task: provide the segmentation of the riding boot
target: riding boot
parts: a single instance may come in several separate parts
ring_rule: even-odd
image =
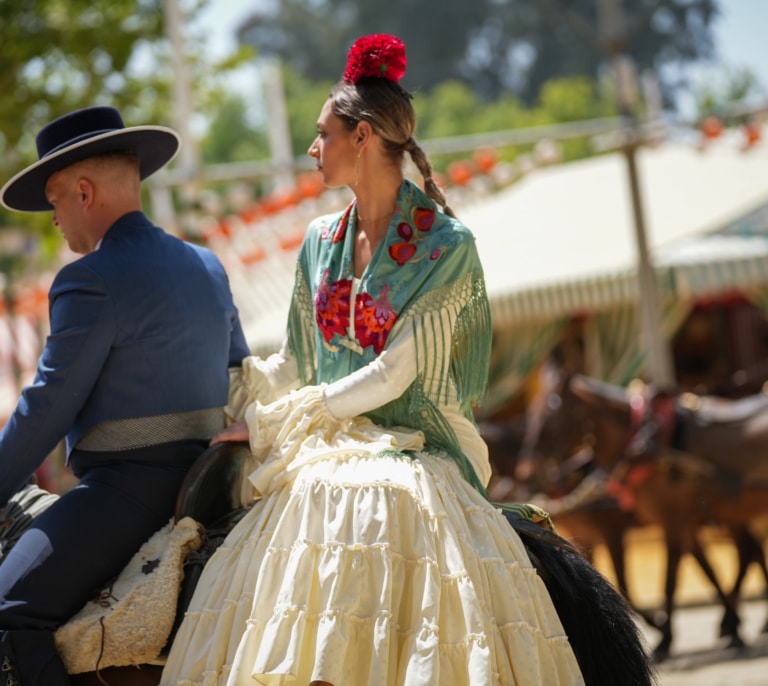
[[[9,631],[0,631],[0,686],[72,686],[64,665],[56,650],[52,632],[41,630],[11,630]]]

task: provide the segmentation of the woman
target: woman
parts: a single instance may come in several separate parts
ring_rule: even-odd
[[[405,71],[405,49],[395,37],[378,35],[360,38],[350,50],[344,80],[335,86],[320,113],[317,137],[309,149],[328,187],[350,186],[356,198],[344,211],[312,221],[301,248],[284,350],[268,359],[245,358],[244,385],[233,397],[249,401],[244,419],[213,440],[248,440],[261,465],[250,477],[259,500],[209,562],[168,659],[162,684],[403,684],[548,684],[583,684],[582,676],[557,614],[517,535],[484,494],[490,471],[487,449],[472,419],[471,407],[484,393],[491,339],[489,308],[473,236],[452,214],[434,180],[425,154],[414,140],[415,117],[408,93],[397,83]],[[408,152],[424,178],[424,191],[403,176],[404,152]]]

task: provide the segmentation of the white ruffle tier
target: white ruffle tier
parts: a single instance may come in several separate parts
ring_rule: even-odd
[[[268,462],[252,476],[263,497],[242,520],[208,564],[164,670],[162,684],[183,686],[308,684],[319,679],[340,686],[512,685],[583,685],[575,658],[544,586],[531,565],[522,543],[501,514],[464,480],[452,461],[424,453],[416,460],[395,454],[373,456],[364,442],[352,451],[350,441],[335,451],[315,448],[313,458],[282,465],[279,477]],[[390,444],[402,448],[401,437],[393,437]]]

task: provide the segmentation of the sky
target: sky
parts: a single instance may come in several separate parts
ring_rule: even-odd
[[[722,66],[727,65],[730,69],[746,68],[753,72],[761,83],[768,99],[768,42],[763,29],[768,26],[768,3],[763,0],[720,0],[721,14],[716,23],[714,30],[718,58],[713,65],[703,65],[695,71],[693,77],[696,82],[706,82],[722,74]],[[234,34],[239,23],[250,14],[251,9],[280,0],[211,0],[210,4],[200,19],[199,25],[204,27],[208,35],[207,42],[212,55],[220,58],[232,51],[235,41]],[[247,72],[234,78],[241,84],[255,82],[256,74]]]
[[[768,98],[768,41],[766,41],[763,29],[768,25],[768,4],[761,0],[721,0],[721,15],[716,24],[714,32],[720,63],[733,68],[747,68],[756,75]],[[701,70],[700,78],[706,79],[709,71],[706,67]]]
[[[760,0],[722,0],[721,16],[716,24],[715,31],[716,40],[724,62],[738,66],[746,66],[756,73],[764,85],[768,88],[768,43],[765,39],[764,29],[768,20],[768,5]]]

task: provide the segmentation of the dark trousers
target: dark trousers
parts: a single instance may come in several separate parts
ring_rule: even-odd
[[[52,633],[75,614],[123,569],[143,543],[167,523],[173,514],[180,485],[190,466],[207,446],[202,441],[186,441],[115,453],[81,453],[71,461],[80,480],[79,485],[61,497],[32,523],[0,566],[0,686],[5,686],[4,673],[11,667],[23,686],[65,686],[71,682],[55,649]]]

